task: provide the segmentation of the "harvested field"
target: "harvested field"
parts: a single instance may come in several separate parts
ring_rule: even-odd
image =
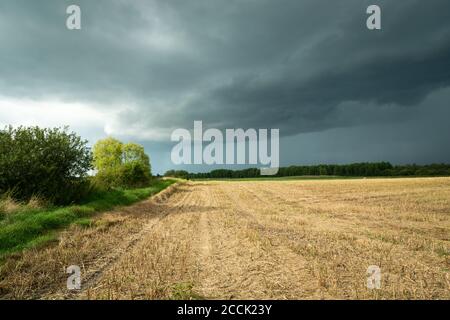
[[[421,178],[417,179],[378,179],[299,181],[213,181],[189,182],[175,186],[165,195],[114,211],[99,215],[90,227],[75,226],[62,233],[58,243],[11,257],[0,268],[0,297],[5,298],[80,299],[370,299],[450,299],[450,178]],[[65,268],[70,265],[80,265],[82,272],[82,291],[67,291]],[[375,265],[381,269],[381,288],[369,290],[367,286],[367,267]]]

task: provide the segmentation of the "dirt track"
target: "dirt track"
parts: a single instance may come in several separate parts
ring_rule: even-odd
[[[236,205],[234,197],[234,189],[231,185],[216,183],[191,183],[182,187],[170,200],[169,204],[162,213],[165,217],[152,226],[152,231],[145,234],[132,250],[121,256],[96,284],[84,293],[85,298],[136,298],[157,297],[164,298],[168,289],[173,294],[180,297],[231,298],[276,298],[321,297],[317,283],[305,267],[305,260],[286,246],[280,245],[273,247],[257,238],[252,212]]]
[[[409,298],[450,298],[450,178],[428,179],[237,182],[190,182],[177,188],[169,197],[145,202],[100,216],[94,227],[87,229],[77,227],[65,232],[57,245],[27,253],[11,262],[3,272],[6,276],[0,283],[0,289],[6,298],[24,298],[141,299],[190,298],[257,299]],[[64,268],[72,263],[82,266],[83,290],[75,293],[66,291]],[[380,266],[382,273],[382,287],[378,290],[366,289],[367,268],[370,264]]]

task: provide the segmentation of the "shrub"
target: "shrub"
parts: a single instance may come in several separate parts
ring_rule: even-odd
[[[34,195],[48,200],[58,204],[66,204],[81,199],[89,191],[89,183],[86,178],[88,172],[92,167],[92,156],[86,142],[74,133],[69,133],[67,128],[59,128],[19,127],[15,129],[10,126],[0,131],[0,193],[11,192],[16,199],[23,200],[28,200]]]
[[[98,171],[94,179],[93,178],[94,185],[98,188],[103,190],[107,190],[118,187],[122,186],[122,181],[121,176],[119,170],[120,167],[117,168],[105,169]]]
[[[121,181],[124,186],[133,187],[146,186],[150,181],[150,176],[149,172],[145,166],[138,162],[129,162],[122,165],[120,172]]]

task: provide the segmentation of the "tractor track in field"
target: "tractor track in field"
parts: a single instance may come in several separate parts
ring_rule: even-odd
[[[119,248],[113,249],[109,255],[101,257],[91,266],[91,270],[88,270],[83,278],[82,287],[81,291],[70,292],[64,297],[67,298],[72,299],[84,294],[88,290],[92,289],[103,275],[105,273],[116,263],[125,252],[129,251],[141,241],[147,233],[151,232],[155,225],[156,225],[170,213],[166,206],[161,206],[158,201],[149,200],[141,203],[147,207],[146,209],[150,211],[156,212],[156,214],[150,218],[148,222],[143,225],[142,229],[138,232],[125,239]],[[186,195],[177,203],[182,203],[188,195]],[[162,209],[158,208],[162,207]]]

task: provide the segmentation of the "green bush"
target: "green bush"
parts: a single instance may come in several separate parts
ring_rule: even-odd
[[[111,190],[111,189],[120,187],[123,185],[122,180],[122,178],[120,172],[120,167],[116,168],[113,168],[105,169],[98,171],[96,175],[93,180],[94,185],[98,188],[102,190]]]
[[[118,140],[111,137],[98,141],[93,148],[93,156],[95,168],[97,169],[97,174],[95,178],[96,183],[99,187],[109,189],[117,187],[141,187],[147,185],[151,179],[151,169],[149,157],[146,155],[143,147],[134,143],[130,143],[124,144]]]
[[[56,128],[52,129],[35,127],[22,127],[14,128],[10,126],[0,131],[0,194],[9,192],[16,198],[20,200],[27,200],[34,195],[44,198],[57,204],[65,204],[80,200],[89,192],[91,187],[87,178],[87,173],[92,167],[92,156],[86,142],[74,133],[69,133],[67,128]]]
[[[120,171],[120,175],[122,182],[122,184],[128,187],[136,187],[143,186],[147,185],[150,181],[150,176],[149,172],[145,166],[138,162],[130,162],[122,165]]]

